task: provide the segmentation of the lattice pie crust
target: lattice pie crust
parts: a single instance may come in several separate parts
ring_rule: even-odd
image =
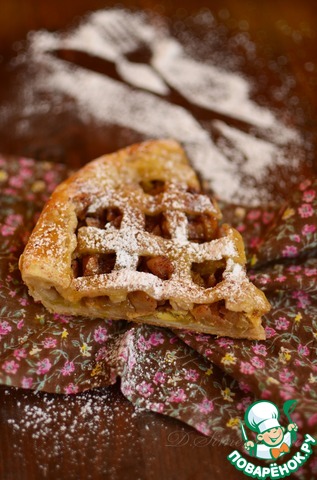
[[[51,311],[55,313],[128,320],[239,338],[265,339],[260,317],[271,308],[264,295],[248,279],[245,272],[245,258],[243,241],[239,233],[228,225],[219,226],[220,212],[215,202],[201,192],[200,184],[180,145],[170,139],[141,143],[102,157],[88,164],[56,189],[43,211],[20,260],[22,276],[35,300],[39,300]]]

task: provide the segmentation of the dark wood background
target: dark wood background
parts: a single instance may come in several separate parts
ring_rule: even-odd
[[[99,406],[104,401],[104,411],[99,411],[96,417],[80,418],[80,404],[65,397],[21,391],[2,386],[0,390],[0,480],[36,480],[44,478],[61,480],[82,479],[120,479],[160,480],[165,478],[171,480],[212,480],[246,478],[235,470],[225,458],[233,447],[220,446],[217,438],[207,439],[190,428],[173,419],[150,413],[135,413],[133,407],[122,396],[117,386],[92,394]],[[315,1],[280,1],[230,0],[205,2],[200,0],[164,1],[141,0],[132,2],[124,2],[125,6],[153,9],[165,15],[175,15],[181,18],[196,11],[202,7],[209,7],[216,16],[223,9],[230,11],[229,28],[236,30],[240,20],[248,22],[250,36],[258,47],[259,53],[268,61],[281,55],[286,55],[297,83],[297,92],[306,120],[302,128],[313,135],[316,130],[316,115],[317,55],[316,51],[317,11]],[[28,31],[41,28],[58,29],[67,26],[88,11],[112,5],[99,0],[77,0],[73,1],[57,0],[1,0],[0,5],[0,76],[4,70],[6,63],[15,53],[16,42],[25,39]],[[25,147],[8,134],[0,149],[4,153],[25,154]],[[10,86],[0,77],[0,100],[10,94]],[[28,409],[34,413],[36,426],[27,425],[24,416]],[[42,435],[40,421],[42,417],[46,433]],[[294,37],[294,31],[302,35],[299,43]],[[52,424],[45,425],[45,411]],[[58,403],[63,418],[58,418]],[[83,393],[80,402],[86,401]],[[74,418],[78,418],[75,429]]]

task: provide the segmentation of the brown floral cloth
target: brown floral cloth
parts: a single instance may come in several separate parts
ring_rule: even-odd
[[[187,423],[206,435],[217,435],[223,442],[230,441],[242,447],[240,422],[248,405],[258,399],[269,399],[282,408],[283,402],[294,398],[299,402],[291,417],[299,426],[298,443],[302,441],[304,433],[317,434],[317,183],[310,180],[301,183],[288,204],[267,208],[248,209],[238,205],[221,205],[225,220],[234,225],[244,236],[249,263],[249,276],[259,288],[263,288],[273,308],[264,318],[267,339],[263,341],[236,340],[183,331],[174,331],[120,321],[68,317],[50,314],[30,297],[21,279],[18,267],[18,259],[45,201],[57,184],[69,174],[66,166],[34,161],[28,158],[0,158],[1,211],[0,217],[0,384],[64,394],[74,394],[84,390],[114,384],[120,376],[122,393],[136,406],[171,416]],[[317,454],[307,467],[303,467],[295,473],[300,479],[317,471]]]

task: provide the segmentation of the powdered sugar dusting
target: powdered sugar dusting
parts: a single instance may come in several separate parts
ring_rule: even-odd
[[[229,126],[223,122],[218,121],[215,122],[215,126],[223,136],[224,140],[218,145],[221,145],[223,152],[235,150],[241,152],[241,170],[246,175],[251,175],[258,179],[260,179],[265,173],[267,167],[271,165],[272,158],[283,161],[280,157],[280,151],[278,145],[263,139],[253,138],[237,129]]]
[[[292,129],[286,126],[267,108],[257,105],[250,97],[250,86],[246,78],[210,62],[199,62],[190,56],[180,41],[171,36],[164,21],[150,22],[146,15],[119,9],[112,9],[92,13],[77,28],[62,35],[45,32],[36,32],[31,36],[29,53],[33,62],[41,64],[32,86],[35,97],[43,90],[56,94],[65,94],[75,99],[82,121],[88,123],[93,119],[102,125],[113,124],[136,131],[146,138],[172,137],[183,143],[194,166],[218,197],[224,200],[252,204],[263,203],[264,190],[256,187],[257,182],[264,182],[268,167],[287,164],[295,168],[299,159],[286,156],[285,149],[289,142],[300,143],[299,135]],[[50,54],[64,49],[87,53],[112,62],[118,75],[117,79],[66,63]],[[202,107],[214,116],[220,115],[228,118],[224,121],[210,120],[211,131],[221,132],[226,142],[215,142],[206,125],[193,115],[190,109],[171,103],[169,95],[173,91],[182,96],[189,105]],[[149,56],[147,62],[134,62],[129,59],[129,54],[141,48],[148,50]],[[28,116],[44,106],[42,100],[40,104],[34,99],[27,108]],[[242,186],[245,173],[255,182],[249,181],[247,189]],[[243,129],[239,131],[231,122],[244,121]]]
[[[103,176],[102,185],[108,194],[100,196],[88,209],[91,214],[113,206],[120,210],[122,217],[119,229],[110,225],[106,228],[83,226],[79,228],[77,254],[82,255],[90,255],[116,253],[115,271],[107,274],[96,275],[92,278],[84,276],[74,278],[73,285],[76,291],[83,296],[89,294],[95,296],[109,295],[110,300],[117,291],[133,292],[141,290],[157,300],[171,299],[181,301],[184,309],[190,309],[194,303],[213,302],[234,294],[231,284],[232,274],[229,282],[223,281],[214,288],[205,288],[193,282],[192,275],[192,263],[202,263],[206,261],[213,261],[238,259],[239,255],[234,231],[230,229],[221,237],[201,244],[192,242],[189,237],[187,213],[195,214],[204,213],[209,214],[209,221],[218,217],[218,211],[207,196],[185,192],[190,185],[174,182],[165,182],[164,191],[157,195],[147,195],[139,185],[143,178],[138,171],[139,159],[134,162],[128,155],[120,162],[117,158],[113,173],[109,177]],[[167,258],[174,270],[170,278],[164,280],[150,273],[137,271],[140,256]],[[168,225],[170,239],[145,231],[145,213],[155,215],[163,213]],[[80,181],[80,171],[75,184],[82,184],[80,195],[86,196],[91,189],[90,184],[96,183],[103,166],[107,169],[106,157],[92,163],[90,168],[95,170],[89,181]],[[173,177],[173,172],[178,169],[178,175],[186,174],[188,167],[181,157],[176,161],[165,164],[163,173],[156,171],[156,179],[161,181]],[[164,151],[163,157],[155,156],[164,165],[163,159],[165,155],[169,157],[168,147],[172,156],[180,148],[173,143],[161,141],[160,143],[150,143],[149,151],[155,152],[158,144],[160,151]],[[241,268],[235,278],[236,283],[247,292],[248,284],[245,271]],[[143,177],[148,178],[152,163],[144,157],[141,170],[147,174]],[[129,190],[126,192],[125,176],[128,171]],[[114,177],[120,190],[112,189]],[[145,154],[140,145],[140,158]],[[224,272],[232,271],[231,263]]]
[[[115,387],[94,390],[74,395],[56,395],[27,392],[18,396],[19,400],[15,400],[15,391],[8,389],[4,392],[7,399],[17,407],[13,417],[6,418],[3,423],[5,429],[11,431],[10,436],[15,455],[19,457],[25,455],[25,444],[31,441],[36,448],[36,458],[33,466],[40,470],[41,478],[49,478],[52,472],[51,468],[54,463],[54,471],[58,478],[59,465],[66,462],[70,470],[68,478],[75,480],[75,472],[79,473],[78,464],[80,460],[73,450],[81,444],[83,448],[88,444],[93,450],[95,458],[108,456],[115,445],[117,458],[117,466],[125,463],[125,456],[133,454],[129,449],[129,444],[135,448],[135,442],[140,441],[138,436],[140,424],[136,432],[135,426],[140,416],[140,409],[127,402]],[[91,480],[95,478],[93,468],[90,476],[89,472],[86,478]],[[107,465],[107,473],[111,472],[111,468]],[[85,458],[86,465],[89,459]]]

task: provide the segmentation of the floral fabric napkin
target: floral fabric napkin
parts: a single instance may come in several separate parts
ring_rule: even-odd
[[[299,426],[298,442],[302,439],[301,432],[316,434],[317,426],[317,181],[308,180],[300,184],[288,204],[265,208],[248,209],[238,205],[221,205],[225,220],[235,226],[243,236],[249,261],[249,276],[258,287],[264,290],[273,307],[264,320],[267,337],[265,341],[236,340],[148,326],[141,326],[123,321],[117,322],[70,317],[50,314],[29,296],[20,276],[18,260],[46,199],[57,185],[69,174],[66,166],[34,161],[29,159],[0,157],[0,253],[0,384],[64,394],[74,394],[87,389],[114,384],[120,376],[122,393],[137,406],[177,418],[209,436],[217,434],[223,443],[230,441],[242,446],[240,424],[247,406],[257,399],[270,399],[281,408],[286,399],[298,399],[298,404],[292,416]],[[317,472],[317,458],[310,463],[309,470]],[[306,475],[304,466],[298,475]]]

